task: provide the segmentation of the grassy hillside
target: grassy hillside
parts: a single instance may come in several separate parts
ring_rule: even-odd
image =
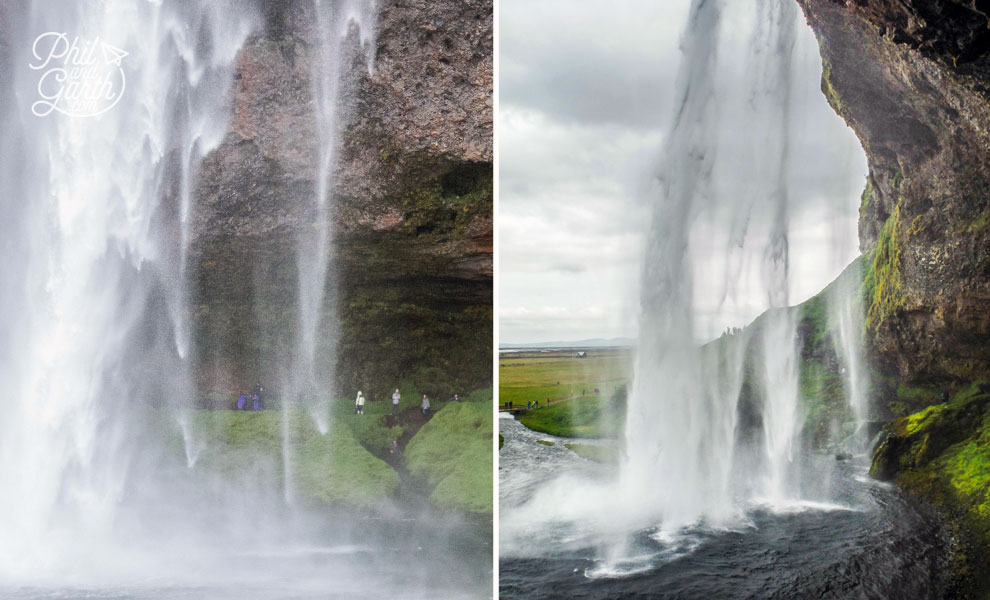
[[[425,480],[432,489],[430,500],[436,507],[454,508],[472,512],[489,513],[493,511],[493,461],[492,446],[494,430],[491,407],[492,395],[489,389],[476,392],[460,403],[448,403],[429,422],[424,425],[408,444],[405,451],[406,464],[412,476]]]
[[[625,391],[623,387],[610,397],[592,396],[579,397],[525,412],[516,416],[519,422],[533,430],[561,437],[592,438],[606,437],[615,438],[619,437],[623,431],[625,419]]]
[[[405,431],[399,420],[390,418],[392,410],[391,390],[383,390],[378,394],[379,400],[366,402],[363,415],[355,415],[353,398],[339,401],[334,405],[334,420],[350,428],[358,442],[375,455],[382,456],[386,454],[393,439],[400,439]],[[400,385],[400,403],[398,412],[417,409],[420,405],[422,396],[409,382]],[[437,406],[439,399],[431,398],[432,405]]]
[[[392,496],[398,491],[399,477],[391,467],[371,454],[358,443],[350,429],[343,424],[335,423],[327,435],[320,435],[309,416],[300,410],[290,412],[288,426],[291,479],[303,501],[364,508],[374,507]],[[274,411],[212,411],[199,410],[188,413],[190,428],[196,440],[202,440],[196,468],[218,472],[225,477],[243,480],[247,478],[261,485],[279,489],[284,483],[283,438],[283,413]]]
[[[500,406],[510,401],[516,406],[526,406],[526,402],[539,402],[540,407],[518,415],[519,422],[536,431],[564,437],[616,437],[621,434],[625,418],[625,387],[630,377],[632,352],[624,349],[598,349],[588,351],[587,357],[579,358],[574,351],[512,353],[500,356],[499,367],[500,377],[499,400]],[[550,406],[545,406],[548,398],[553,402]],[[594,394],[594,388],[599,388],[599,394]]]

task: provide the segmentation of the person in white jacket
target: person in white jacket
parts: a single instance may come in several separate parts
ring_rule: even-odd
[[[422,413],[424,417],[427,415],[430,406],[430,402],[427,396],[424,393],[422,400]]]
[[[365,403],[365,398],[363,395],[362,391],[358,391],[355,403],[355,414],[363,414],[364,407]]]

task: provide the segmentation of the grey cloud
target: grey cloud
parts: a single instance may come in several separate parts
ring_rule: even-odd
[[[501,5],[500,184],[500,331],[503,341],[529,341],[634,335],[644,238],[658,186],[652,175],[657,171],[679,53],[677,49],[685,2],[592,2],[503,0]],[[796,75],[792,99],[792,136],[787,177],[792,243],[791,300],[797,302],[820,289],[856,254],[855,217],[866,163],[851,132],[825,103],[819,88],[820,60],[812,33],[803,24],[795,60]],[[770,216],[767,199],[761,197],[761,124],[743,105],[752,83],[733,44],[745,43],[745,19],[735,19],[719,58],[723,74],[717,94],[727,101],[719,130],[717,191],[752,203],[744,248],[729,246],[728,226],[741,215],[737,209],[702,215],[691,238],[698,273],[696,287],[699,334],[716,334],[727,325],[742,325],[762,311],[766,301],[760,282],[761,250]],[[731,10],[746,13],[745,6],[732,4]]]
[[[572,263],[557,263],[550,266],[550,270],[558,271],[568,273],[584,273],[587,269],[584,265]]]
[[[646,3],[627,0],[604,5],[599,2],[550,1],[534,2],[505,2],[500,7],[500,100],[504,104],[535,108],[561,122],[611,123],[634,129],[659,125],[665,121],[677,63],[668,59],[676,53],[676,37],[682,20],[672,3]]]

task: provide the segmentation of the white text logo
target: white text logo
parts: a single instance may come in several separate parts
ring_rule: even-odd
[[[75,37],[70,39],[66,33],[48,32],[40,35],[35,39],[32,49],[34,60],[28,65],[32,69],[40,72],[37,89],[41,99],[33,103],[31,109],[35,115],[42,117],[57,111],[68,116],[85,117],[98,115],[109,110],[118,103],[124,91],[126,83],[121,60],[129,54],[96,38],[91,40]]]

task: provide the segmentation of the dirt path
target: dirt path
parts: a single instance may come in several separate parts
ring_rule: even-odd
[[[399,497],[403,505],[415,510],[429,505],[429,495],[431,491],[425,482],[412,477],[406,466],[405,459],[405,450],[408,443],[422,427],[437,413],[432,407],[424,418],[420,407],[414,407],[403,411],[396,415],[385,415],[386,426],[390,427],[398,425],[403,427],[403,433],[397,440],[399,451],[395,454],[388,452],[378,457],[388,463],[398,474],[400,479]]]

